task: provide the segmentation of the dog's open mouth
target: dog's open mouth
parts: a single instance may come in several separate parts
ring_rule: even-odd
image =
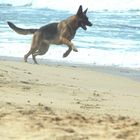
[[[87,30],[87,27],[85,26],[92,26],[92,23],[90,22],[86,23],[81,23],[81,27],[85,30]]]
[[[85,30],[87,30],[86,24],[82,23],[81,22],[81,27]]]

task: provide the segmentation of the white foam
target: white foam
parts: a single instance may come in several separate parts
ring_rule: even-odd
[[[59,62],[78,64],[84,64],[93,66],[94,65],[99,65],[114,66],[123,67],[136,68],[140,68],[140,57],[139,52],[131,52],[111,51],[103,50],[92,48],[87,49],[85,48],[78,48],[78,51],[80,52],[74,52],[72,51],[68,57],[64,58],[62,58],[64,52],[68,49],[67,47],[55,46],[51,46],[49,50],[46,54],[42,56],[41,56],[36,57],[42,59],[47,59],[52,61]],[[0,55],[3,56],[18,57],[23,58],[24,55],[28,52],[30,48],[30,44],[16,43],[9,44],[3,43],[0,48]]]
[[[64,0],[26,0],[22,1],[16,0],[0,0],[0,4],[12,4],[13,6],[17,6],[32,5],[33,8],[43,8],[45,7],[57,10],[63,10],[73,12],[75,12],[79,5],[83,5],[84,8],[86,8],[88,7],[90,11],[101,10],[135,10],[140,9],[140,1],[138,0],[85,0],[72,0],[68,1]]]

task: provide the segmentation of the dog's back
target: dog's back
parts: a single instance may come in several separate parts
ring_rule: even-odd
[[[38,31],[42,33],[47,40],[51,39],[51,40],[56,36],[58,32],[58,27],[57,29],[58,23],[52,23],[41,27]]]

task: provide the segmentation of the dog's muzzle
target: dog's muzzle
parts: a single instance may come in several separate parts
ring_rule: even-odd
[[[81,23],[81,27],[85,30],[87,30],[87,27],[85,26],[92,26],[92,23],[88,21],[87,23]]]
[[[92,23],[88,21],[87,26],[92,26]]]

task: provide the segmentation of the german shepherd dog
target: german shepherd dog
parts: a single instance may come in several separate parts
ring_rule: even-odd
[[[78,28],[80,27],[84,29],[85,30],[87,29],[86,26],[92,26],[92,23],[89,21],[87,16],[86,15],[88,9],[87,8],[84,12],[82,9],[82,6],[80,5],[78,10],[76,14],[66,19],[61,21],[58,23],[51,23],[42,27],[39,29],[23,29],[16,26],[12,23],[11,22],[7,22],[10,27],[16,32],[20,34],[26,35],[30,34],[34,34],[33,37],[32,41],[31,48],[28,53],[24,56],[24,60],[26,63],[28,58],[31,54],[33,59],[33,60],[37,65],[36,56],[39,55],[43,55],[48,51],[50,44],[54,44],[59,45],[64,44],[68,46],[68,50],[63,54],[63,57],[67,57],[72,50],[76,52],[78,52],[77,48],[75,48],[75,47],[71,41],[74,37]]]

